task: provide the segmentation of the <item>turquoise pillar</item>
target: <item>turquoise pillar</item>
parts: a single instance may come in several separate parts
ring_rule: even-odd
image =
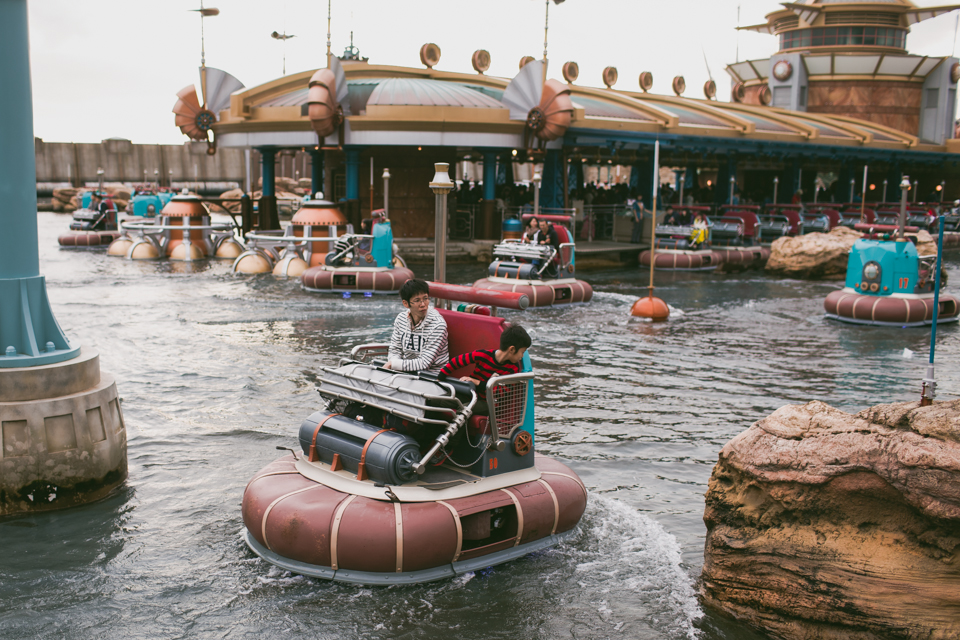
[[[360,152],[359,148],[347,148],[345,165],[346,195],[346,200],[359,200],[359,174]]]
[[[540,206],[548,209],[563,208],[563,170],[559,150],[547,150],[545,160],[544,158],[540,197]]]
[[[496,197],[496,183],[497,155],[496,151],[485,151],[483,154],[483,200],[494,200]]]
[[[0,86],[4,87],[5,97],[0,103],[0,201],[0,368],[36,366],[60,362],[76,357],[80,350],[79,344],[74,347],[62,332],[49,306],[44,279],[39,270],[35,156],[32,111],[32,90],[30,72],[27,9],[26,0],[0,0]]]
[[[324,152],[321,150],[312,150],[311,152],[311,197],[315,197],[315,193],[324,191]],[[328,201],[331,198],[327,197]]]
[[[262,195],[263,196],[275,196],[276,192],[275,187],[275,149],[259,149],[261,156]]]

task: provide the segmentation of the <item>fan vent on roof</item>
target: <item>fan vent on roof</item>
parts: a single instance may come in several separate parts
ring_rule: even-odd
[[[875,25],[900,26],[900,18],[898,14],[892,13],[873,13],[851,12],[833,12],[825,14],[825,25],[849,24],[854,25]]]

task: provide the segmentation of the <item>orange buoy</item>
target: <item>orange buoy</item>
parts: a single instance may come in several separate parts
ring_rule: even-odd
[[[652,296],[648,296],[639,299],[634,303],[631,309],[631,315],[635,317],[645,318],[649,318],[655,321],[664,321],[668,319],[670,311],[668,306],[662,299]]]

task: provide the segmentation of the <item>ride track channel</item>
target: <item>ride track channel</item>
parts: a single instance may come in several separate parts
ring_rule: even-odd
[[[103,369],[116,375],[128,431],[130,476],[123,490],[92,506],[0,522],[0,638],[438,638],[606,638],[738,640],[760,638],[748,629],[701,609],[696,595],[704,542],[703,497],[718,452],[728,440],[784,404],[822,400],[849,412],[884,402],[918,400],[930,332],[924,329],[861,327],[825,321],[822,299],[843,283],[785,280],[761,274],[657,273],[655,294],[675,308],[668,322],[654,324],[629,317],[630,305],[646,291],[647,271],[637,268],[578,274],[597,291],[590,304],[504,312],[509,320],[526,326],[533,339],[538,451],[562,461],[578,473],[590,491],[586,514],[573,536],[558,546],[488,570],[421,586],[376,588],[336,584],[286,573],[251,554],[241,538],[240,502],[244,486],[256,471],[283,454],[275,446],[295,447],[301,420],[320,407],[315,374],[320,366],[332,366],[356,344],[384,341],[401,306],[393,296],[344,298],[303,292],[297,280],[231,274],[229,261],[138,262],[109,257],[103,252],[60,250],[56,238],[70,222],[67,216],[39,213],[40,263],[54,311],[68,337],[99,350]],[[960,345],[955,324],[938,330],[937,373],[940,399],[960,396]],[[467,284],[484,275],[486,264],[448,266],[449,281]],[[951,283],[960,282],[959,256],[947,252],[945,263]],[[430,277],[432,265],[414,265],[417,276]]]

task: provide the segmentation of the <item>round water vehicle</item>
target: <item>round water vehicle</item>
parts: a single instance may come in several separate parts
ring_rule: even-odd
[[[523,359],[521,373],[490,379],[487,388],[490,416],[471,415],[478,396],[472,384],[458,381],[466,369],[441,380],[426,374],[406,374],[379,368],[376,359],[385,354],[386,345],[365,345],[354,349],[351,361],[319,372],[319,391],[329,404],[300,424],[298,453],[273,461],[253,477],[245,489],[242,502],[244,537],[252,552],[279,567],[308,576],[360,584],[409,584],[439,580],[502,563],[557,543],[575,528],[586,508],[587,492],[580,478],[564,464],[535,453],[533,375],[528,356]],[[500,318],[440,310],[448,325],[451,354],[496,346],[506,323]]]
[[[575,278],[575,244],[567,226],[571,221],[570,216],[550,215],[540,215],[537,219],[551,221],[559,239],[559,249],[547,244],[525,243],[516,238],[506,237],[493,248],[493,260],[488,269],[488,277],[475,281],[473,288],[514,292],[527,295],[531,306],[540,307],[576,303],[589,302],[593,294],[592,288],[588,283]],[[523,222],[527,223],[532,215],[523,215]]]
[[[376,210],[371,218],[363,221],[362,233],[339,232],[336,225],[319,225],[315,223],[303,226],[302,245],[311,246],[325,241],[328,251],[311,251],[309,262],[312,266],[303,271],[301,278],[302,287],[307,291],[318,292],[331,292],[396,293],[407,280],[415,277],[397,253],[393,240],[392,227],[383,210]],[[322,230],[322,236],[314,230]]]
[[[655,269],[665,271],[703,271],[716,269],[721,263],[720,255],[710,250],[688,250],[662,249],[658,247],[655,253]],[[643,251],[639,256],[639,262],[641,266],[650,267],[651,251]]]
[[[58,242],[61,247],[78,248],[95,248],[107,246],[122,234],[117,229],[117,218],[118,214],[115,208],[111,208],[101,211],[82,207],[74,212],[69,232],[63,234],[58,238]]]
[[[851,323],[872,325],[909,327],[929,325],[933,322],[936,256],[919,256],[915,245],[906,239],[894,240],[885,239],[897,227],[857,224],[855,229],[867,232],[867,237],[856,241],[849,253],[845,287],[828,295],[824,303],[827,318]],[[960,319],[960,303],[954,296],[941,294],[939,298],[938,323],[953,322]]]
[[[713,249],[721,265],[721,269],[726,272],[735,271],[741,271],[751,269],[762,269],[766,264],[770,256],[771,249],[767,247],[754,246],[754,247],[735,248],[727,247]]]

